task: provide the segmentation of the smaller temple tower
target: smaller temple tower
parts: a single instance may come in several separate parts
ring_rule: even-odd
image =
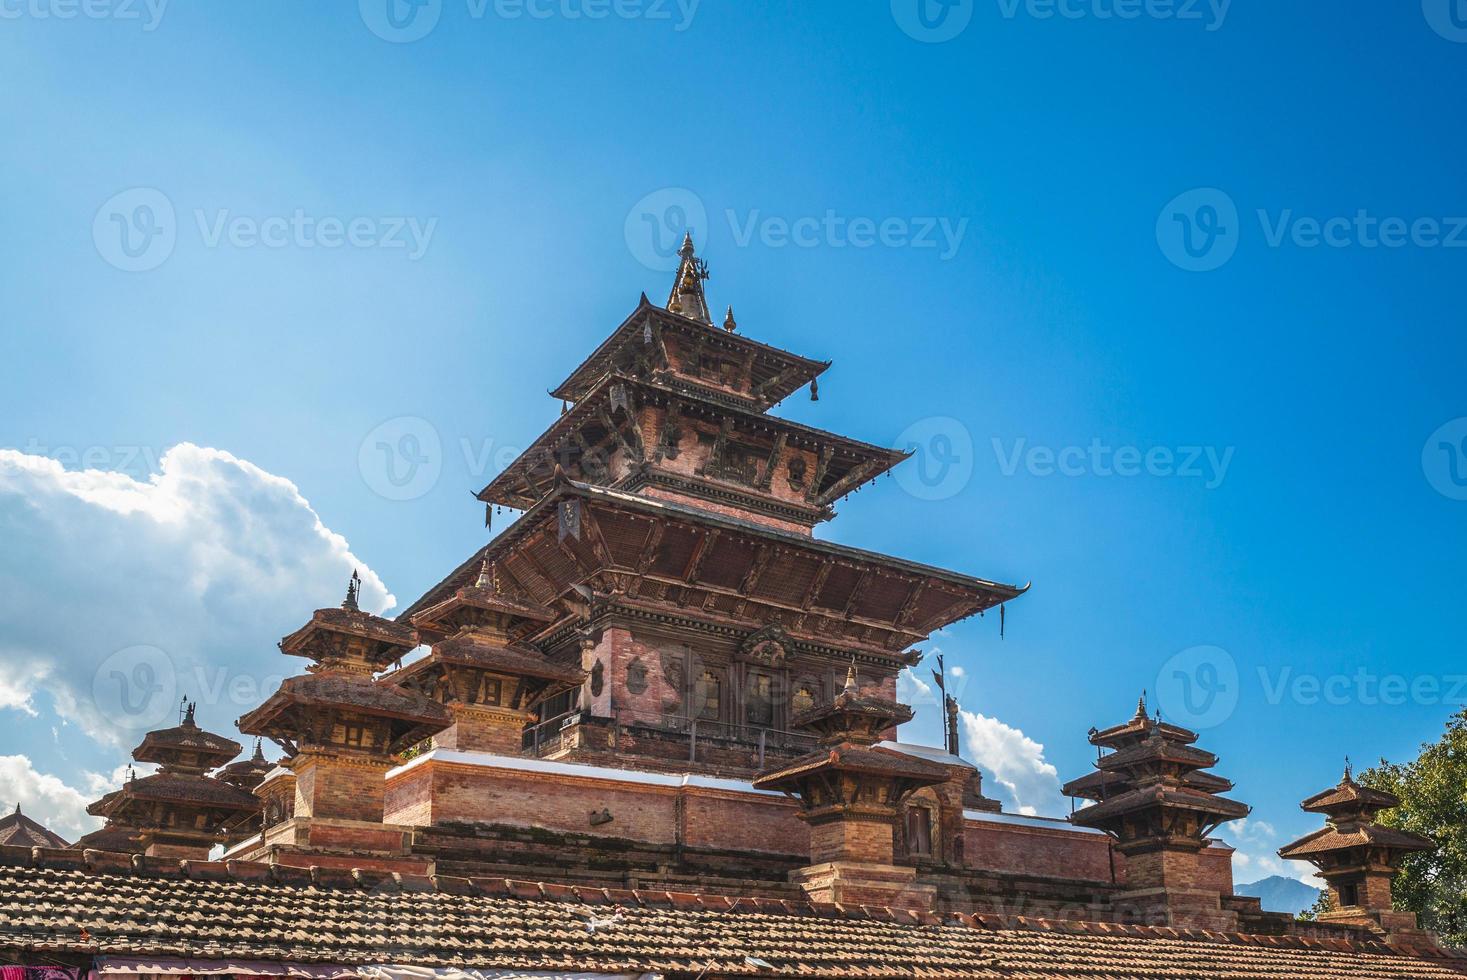
[[[418,693],[373,677],[418,645],[412,628],[362,611],[358,604],[359,578],[354,574],[342,607],[317,610],[306,625],[280,642],[281,652],[313,661],[306,675],[287,678],[278,691],[237,723],[242,733],[269,737],[284,748],[288,757],[284,764],[295,775],[294,817],[266,831],[262,844],[283,846],[308,845],[330,849],[349,839],[351,850],[398,852],[401,835],[383,829],[385,772],[400,761],[400,753],[446,728],[453,720],[447,709]],[[343,828],[342,824],[377,825],[377,835],[368,827]]]
[[[1232,788],[1230,781],[1204,771],[1218,762],[1216,755],[1195,747],[1198,734],[1147,715],[1144,695],[1131,721],[1102,731],[1091,730],[1090,743],[1107,752],[1095,762],[1096,772],[1065,785],[1065,795],[1094,801],[1071,815],[1071,823],[1107,832],[1125,859],[1125,890],[1115,898],[1122,913],[1144,923],[1215,929],[1236,928],[1236,914],[1222,907],[1222,886],[1208,877],[1198,856],[1209,843],[1209,834],[1223,823],[1249,815],[1249,806],[1217,795]]]
[[[1432,849],[1434,844],[1425,837],[1376,823],[1379,812],[1400,806],[1400,799],[1390,793],[1357,784],[1347,763],[1342,779],[1336,786],[1309,798],[1300,805],[1304,811],[1325,815],[1326,827],[1278,850],[1280,858],[1310,862],[1325,880],[1334,909],[1319,916],[1320,921],[1364,926],[1393,936],[1418,933],[1415,914],[1394,911],[1391,882],[1406,854]]]
[[[475,584],[457,590],[448,598],[415,614],[411,620],[422,640],[432,643],[431,654],[383,678],[446,706],[454,722],[434,738],[434,747],[462,751],[481,751],[504,755],[521,755],[525,726],[536,719],[535,708],[546,699],[581,686],[585,672],[548,661],[539,650],[511,639],[525,625],[538,629],[557,618],[552,610],[503,594],[494,565],[485,557]]]
[[[792,878],[816,901],[874,905],[931,906],[935,889],[917,882],[914,868],[896,865],[894,836],[903,801],[917,789],[947,782],[951,775],[944,766],[876,746],[888,731],[913,717],[908,706],[859,691],[853,663],[843,689],[832,701],[797,716],[795,725],[818,736],[819,749],[755,779],[754,788],[780,790],[802,804],[800,816],[811,828],[811,866],[795,871]]]
[[[123,787],[88,806],[88,813],[107,819],[103,829],[83,837],[76,846],[80,848],[138,851],[147,855],[206,860],[213,846],[224,843],[252,823],[260,812],[260,800],[247,790],[205,774],[237,756],[242,748],[237,742],[200,729],[195,722],[195,706],[188,703],[180,726],[148,733],[133,753],[134,760],[159,766],[155,773],[141,777],[132,772]]]

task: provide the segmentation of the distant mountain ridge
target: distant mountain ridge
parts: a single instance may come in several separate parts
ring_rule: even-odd
[[[1236,885],[1234,891],[1239,895],[1260,898],[1264,911],[1281,912],[1296,914],[1312,907],[1319,898],[1320,890],[1293,878],[1275,875],[1251,883]]]

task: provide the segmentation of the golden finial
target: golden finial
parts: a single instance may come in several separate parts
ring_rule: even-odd
[[[737,329],[737,324],[734,315],[733,308],[730,304],[727,309],[726,317],[723,326],[726,331],[734,333]]]
[[[842,694],[856,695],[860,693],[857,679],[856,664],[855,658],[853,656],[848,672]]]
[[[1135,719],[1145,719],[1147,715],[1146,692],[1143,690],[1138,702]]]
[[[685,237],[678,254],[684,258],[689,258],[695,254],[695,248],[690,229],[685,232]]]

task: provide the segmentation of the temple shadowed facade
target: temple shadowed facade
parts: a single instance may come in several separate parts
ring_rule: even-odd
[[[906,454],[774,417],[778,403],[817,384],[828,365],[744,337],[731,309],[715,324],[705,293],[707,270],[688,239],[665,307],[646,299],[551,393],[563,403],[559,418],[479,494],[487,519],[508,508],[521,515],[393,620],[360,609],[355,578],[341,607],[317,610],[279,649],[308,663],[238,725],[284,749],[274,766],[259,753],[238,763],[239,743],[197,729],[190,710],[179,727],[148,734],[134,758],[162,766],[93,804],[108,826],[78,843],[87,868],[171,873],[157,858],[266,887],[343,887],[487,897],[493,879],[513,901],[564,900],[632,907],[661,894],[676,908],[822,914],[874,908],[1022,931],[1048,919],[1085,925],[1072,935],[1178,938],[1180,929],[1280,949],[1435,950],[1410,916],[1391,911],[1389,879],[1402,854],[1430,845],[1373,823],[1394,800],[1346,782],[1305,802],[1331,824],[1282,854],[1318,865],[1341,909],[1325,923],[1299,924],[1232,893],[1231,850],[1211,837],[1220,825],[1249,814],[1194,733],[1149,713],[1143,699],[1130,719],[1091,734],[1096,770],[1064,787],[1081,805],[1067,821],[1006,813],[983,793],[981,773],[958,754],[956,702],[941,705],[949,729],[944,749],[902,743],[897,730],[913,713],[896,700],[898,674],[921,661],[918,646],[935,631],[1018,598],[1026,589],[819,540],[813,533],[843,497],[904,461]],[[955,957],[945,968],[974,976],[989,960]],[[573,966],[584,960],[526,957],[512,965]],[[1114,976],[1183,976],[1153,963],[1154,970]]]

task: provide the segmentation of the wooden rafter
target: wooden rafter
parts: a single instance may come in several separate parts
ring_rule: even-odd
[[[811,476],[805,492],[806,500],[813,502],[818,494],[818,488],[823,481],[833,456],[834,449],[828,445],[821,448],[815,472]]]
[[[695,581],[699,574],[703,563],[721,532],[717,528],[704,533],[695,545],[687,566],[682,577],[686,583],[691,584]]]
[[[772,478],[786,445],[788,436],[786,432],[780,432],[776,437],[767,458],[764,470],[756,482],[756,488],[762,490],[769,490]]]
[[[827,559],[819,565],[802,599],[800,609],[809,610],[823,587],[835,562]]]
[[[890,466],[890,460],[882,458],[873,458],[855,467],[843,477],[833,483],[829,489],[816,496],[815,503],[826,506],[878,474]]]

